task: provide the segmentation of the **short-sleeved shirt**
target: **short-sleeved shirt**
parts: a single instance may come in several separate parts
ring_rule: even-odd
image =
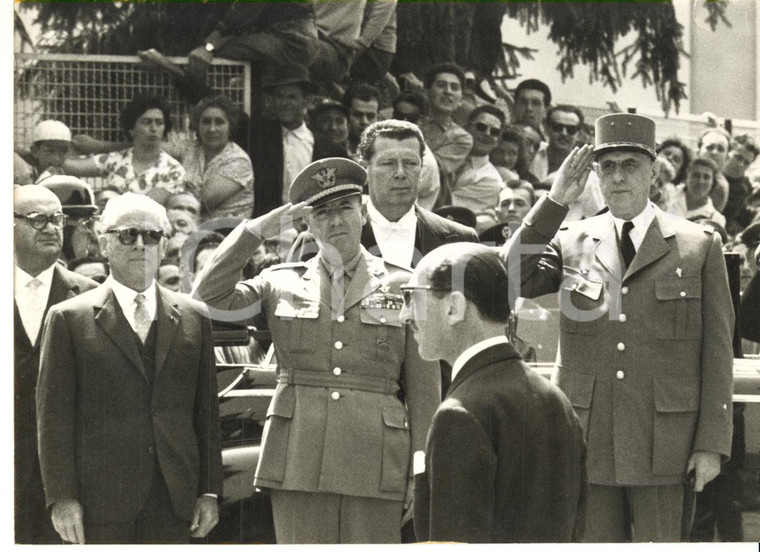
[[[207,165],[201,143],[195,142],[187,145],[182,157],[184,167],[186,171],[185,183],[187,191],[201,198],[203,188],[207,185],[211,175],[218,174],[236,183],[241,188],[202,219],[206,220],[222,217],[229,217],[250,218],[254,202],[253,184],[254,178],[251,160],[244,150],[233,142],[229,142],[221,152],[214,156]]]
[[[136,174],[133,165],[133,147],[124,150],[98,155],[93,158],[97,166],[106,173],[107,185],[118,189],[121,193],[130,192],[146,194],[156,187],[162,188],[171,194],[179,193],[184,191],[184,185],[185,171],[179,161],[162,151],[157,164],[150,167],[140,174]]]

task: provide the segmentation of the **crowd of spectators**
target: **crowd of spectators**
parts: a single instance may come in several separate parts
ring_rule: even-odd
[[[573,147],[593,142],[592,130],[578,105],[553,105],[550,87],[534,78],[520,81],[511,98],[511,109],[477,92],[470,81],[474,73],[450,63],[433,66],[426,75],[409,75],[397,80],[388,71],[395,49],[395,1],[317,3],[315,27],[308,3],[236,3],[216,30],[189,53],[190,65],[182,71],[154,50],[140,55],[154,66],[172,73],[185,98],[195,100],[191,113],[192,139],[180,139],[173,127],[166,99],[147,93],[134,96],[119,114],[125,141],[104,142],[89,136],[73,136],[64,121],[44,120],[36,125],[29,151],[17,150],[14,160],[14,184],[42,184],[59,196],[67,217],[61,261],[73,271],[102,283],[110,271],[97,246],[98,218],[108,200],[128,191],[147,195],[166,207],[172,229],[167,254],[158,274],[159,284],[189,294],[193,279],[225,234],[242,219],[263,214],[287,202],[289,184],[305,166],[323,157],[348,157],[364,164],[360,144],[365,129],[374,121],[393,118],[417,124],[426,138],[416,205],[472,227],[485,243],[502,244],[536,202],[550,187],[555,173]],[[755,252],[760,243],[760,172],[746,172],[760,154],[758,138],[711,125],[696,136],[670,136],[660,142],[650,198],[663,210],[716,228],[724,238],[724,250],[742,254],[742,289],[759,287]],[[206,68],[215,56],[252,62],[254,95],[251,106],[238,106],[208,87],[204,79]],[[250,260],[246,275],[251,277],[267,267],[284,261],[298,230],[263,246]],[[592,171],[583,194],[565,220],[588,218],[605,209],[596,175]],[[262,352],[253,342],[249,348],[217,350],[217,361],[238,362],[262,358]],[[760,352],[758,324],[746,320],[745,351]],[[95,189],[79,178],[100,177]]]

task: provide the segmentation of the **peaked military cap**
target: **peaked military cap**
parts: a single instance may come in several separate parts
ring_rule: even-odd
[[[617,149],[633,150],[648,154],[652,159],[656,159],[655,142],[655,122],[650,118],[636,114],[622,113],[606,114],[595,121],[595,141],[594,156],[598,157],[601,153]]]
[[[357,163],[348,158],[324,158],[306,166],[294,179],[289,190],[289,201],[295,204],[305,201],[309,205],[316,206],[351,195],[360,195],[367,178],[367,172]]]

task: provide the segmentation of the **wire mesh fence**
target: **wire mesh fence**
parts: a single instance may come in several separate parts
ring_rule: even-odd
[[[40,120],[57,119],[67,124],[74,134],[84,133],[103,140],[122,140],[126,138],[120,130],[119,112],[138,92],[149,92],[165,97],[170,103],[174,128],[181,134],[188,134],[189,106],[179,96],[168,74],[143,67],[140,58],[133,56],[113,56],[17,53],[14,58],[14,138],[16,147],[26,148],[30,146],[33,128]],[[247,112],[250,104],[250,68],[247,63],[218,59],[209,68],[207,82],[215,91],[224,94]],[[187,64],[187,58],[169,58],[181,67]]]

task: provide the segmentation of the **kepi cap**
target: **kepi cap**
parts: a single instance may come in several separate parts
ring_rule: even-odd
[[[307,205],[316,206],[351,195],[360,195],[367,178],[367,172],[357,163],[347,158],[326,158],[312,163],[303,169],[294,179],[289,190],[289,200],[294,204],[306,201]]]
[[[38,123],[33,130],[32,142],[35,143],[41,141],[60,141],[71,142],[71,130],[63,123],[56,120],[46,120]]]
[[[648,154],[654,161],[656,157],[655,146],[655,122],[651,119],[642,115],[625,113],[606,114],[595,121],[595,141],[594,156],[598,157],[601,153],[617,149],[633,150]]]

